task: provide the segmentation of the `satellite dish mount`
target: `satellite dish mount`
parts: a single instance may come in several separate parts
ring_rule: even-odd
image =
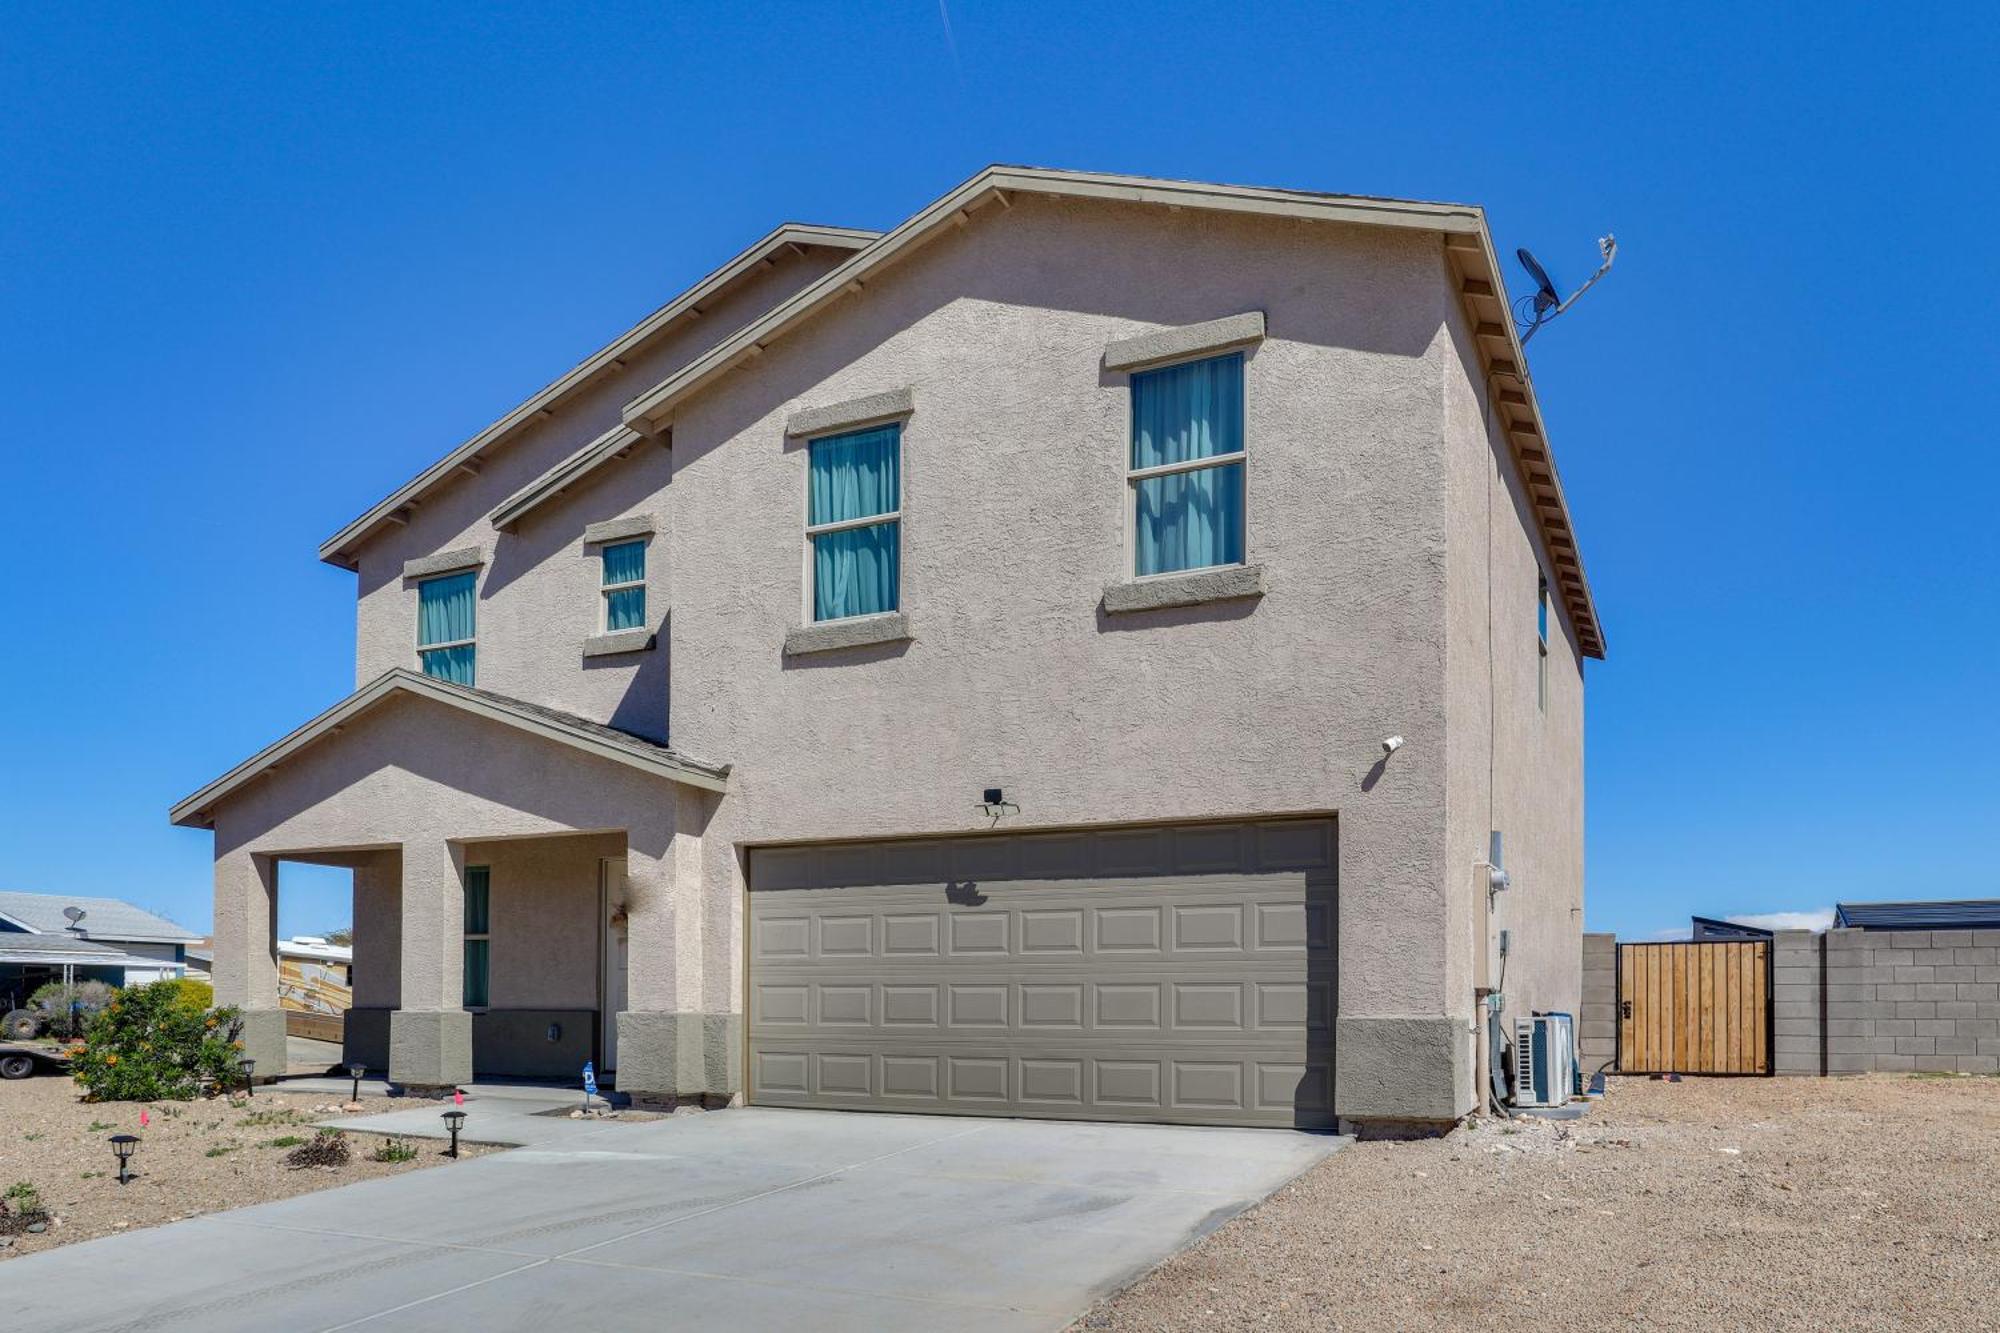
[[[1526,248],[1517,248],[1517,259],[1535,282],[1536,291],[1515,301],[1514,310],[1521,342],[1524,346],[1540,327],[1565,312],[1610,270],[1615,260],[1617,245],[1615,235],[1607,234],[1598,240],[1602,263],[1587,280],[1566,298],[1561,296],[1555,282],[1544,268]]]
[[[82,929],[81,923],[88,913],[84,909],[71,905],[62,909],[64,917],[69,921],[71,930],[81,933]]]

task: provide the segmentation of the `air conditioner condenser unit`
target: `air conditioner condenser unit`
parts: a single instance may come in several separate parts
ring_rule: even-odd
[[[1522,1107],[1561,1107],[1569,1101],[1575,1077],[1573,1018],[1566,1014],[1542,1014],[1516,1020],[1512,1055],[1513,1073],[1512,1104]]]

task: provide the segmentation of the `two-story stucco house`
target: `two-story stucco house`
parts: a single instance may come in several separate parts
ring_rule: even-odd
[[[1511,1015],[1577,1008],[1580,987],[1582,658],[1603,654],[1592,600],[1482,212],[1471,207],[995,166],[887,232],[782,226],[331,536],[319,557],[358,574],[356,693],[173,807],[175,822],[214,830],[217,995],[247,1008],[253,1056],[282,1064],[272,942],[282,860],[352,866],[357,960],[348,1053],[419,1089],[490,1075],[573,1075],[591,1058],[640,1099],[1242,1124],[1449,1122],[1479,1105],[1492,993]],[[1492,889],[1496,831],[1512,887]]]

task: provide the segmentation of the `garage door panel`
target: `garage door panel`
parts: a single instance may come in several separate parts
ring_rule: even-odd
[[[766,853],[753,852],[750,895],[752,1099],[770,1104],[866,1106],[948,1112],[1248,1124],[1321,1124],[1330,1119],[1334,980],[1333,826],[1327,820],[984,837],[824,849],[784,848],[776,880],[766,879]]]

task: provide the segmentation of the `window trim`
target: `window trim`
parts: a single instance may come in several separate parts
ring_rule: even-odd
[[[1127,372],[1125,429],[1121,447],[1125,478],[1123,574],[1118,583],[1143,583],[1159,579],[1173,579],[1212,571],[1251,568],[1250,486],[1252,481],[1247,444],[1250,412],[1248,367],[1253,346],[1208,347],[1169,359],[1135,365]],[[1241,400],[1244,447],[1230,453],[1141,468],[1131,467],[1135,418],[1136,377],[1152,372],[1227,358],[1236,358],[1241,376]],[[1153,478],[1240,464],[1242,471],[1242,558],[1236,561],[1140,574],[1137,567],[1137,506],[1140,483]]]
[[[908,481],[907,460],[904,444],[907,434],[906,421],[899,417],[860,425],[842,425],[803,437],[805,462],[801,512],[803,536],[802,547],[802,627],[838,624],[881,616],[901,615],[905,610],[903,522]],[[879,514],[819,524],[811,523],[812,472],[811,448],[821,441],[869,432],[886,427],[895,427],[898,483],[895,508]],[[890,523],[897,526],[897,604],[887,610],[821,620],[815,616],[816,578],[814,537]]]
[[[486,884],[486,930],[478,933],[463,930],[463,913],[461,913],[461,929],[462,945],[461,1008],[470,1013],[483,1013],[491,1009],[491,962],[492,868],[490,864],[469,864],[464,867],[463,893],[470,893],[473,871],[483,871]],[[467,982],[463,960],[463,945],[475,941],[484,942],[486,946],[486,974],[483,980],[486,999],[485,1004],[475,1005],[466,1002]]]
[[[416,612],[413,618],[413,637],[415,641],[415,663],[418,673],[432,679],[443,679],[432,675],[424,669],[424,657],[427,653],[472,647],[474,656],[473,679],[477,680],[477,607],[479,588],[479,569],[475,567],[470,569],[458,569],[426,576],[415,580],[417,596]],[[430,584],[470,576],[473,595],[473,635],[467,638],[426,643],[422,640],[423,630],[422,600],[424,588]]]
[[[624,634],[644,630],[647,624],[648,580],[650,569],[649,550],[650,538],[647,534],[598,544],[597,557],[599,584],[597,635]],[[608,554],[611,550],[633,545],[640,547],[640,576],[636,579],[613,583],[604,582]],[[638,624],[614,630],[609,623],[609,611],[612,593],[631,591],[635,589],[640,592],[641,611]]]

